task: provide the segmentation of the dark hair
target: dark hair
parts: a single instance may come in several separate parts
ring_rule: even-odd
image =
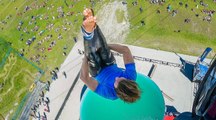
[[[120,81],[117,87],[118,88],[115,88],[117,95],[119,98],[128,103],[132,103],[139,99],[140,97],[141,92],[140,91],[138,85],[135,81],[125,79],[125,80]]]

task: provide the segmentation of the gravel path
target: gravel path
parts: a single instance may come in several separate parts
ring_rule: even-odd
[[[98,24],[100,27],[106,38],[108,42],[123,43],[127,34],[129,31],[129,26],[130,26],[128,18],[127,6],[122,4],[121,2],[115,1],[114,2],[107,4],[104,5],[100,11],[98,11],[97,16],[96,14]],[[116,13],[117,10],[124,11],[124,18],[125,18],[122,23],[119,23],[117,22]]]

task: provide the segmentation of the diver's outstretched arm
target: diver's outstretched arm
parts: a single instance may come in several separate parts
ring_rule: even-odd
[[[108,45],[110,49],[122,54],[123,54],[123,56],[124,64],[133,63],[134,63],[134,60],[130,50],[127,46],[116,44],[108,44]]]
[[[89,88],[93,91],[95,91],[98,85],[98,82],[91,77],[89,75],[88,65],[88,61],[86,57],[86,55],[83,59],[81,70],[80,78],[88,87]]]

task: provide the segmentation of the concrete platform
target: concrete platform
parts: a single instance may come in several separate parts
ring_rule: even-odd
[[[78,53],[78,49],[83,50],[83,45],[81,41],[78,41],[75,45],[62,65],[58,74],[59,78],[55,81],[53,81],[50,87],[50,91],[44,95],[50,97],[50,112],[46,113],[48,120],[58,119],[61,120],[79,120],[80,100],[80,96],[81,90],[83,86],[83,82],[80,80],[77,81],[71,93],[68,97],[67,102],[65,99],[80,69],[83,56]],[[157,66],[152,76],[152,80],[156,83],[163,92],[166,105],[174,106],[179,112],[191,111],[194,97],[194,84],[181,72],[180,67],[175,67],[167,65],[162,64],[154,63]],[[196,63],[197,57],[195,57],[168,52],[163,51],[144,48],[133,46],[128,45],[131,50],[133,55],[136,56],[148,58],[165,61],[178,64],[182,64],[182,60],[188,61],[192,63]],[[137,72],[147,75],[153,63],[153,62],[149,62],[145,61],[135,60]],[[116,55],[116,59],[120,67],[124,67],[122,57]],[[39,110],[42,116],[43,115],[44,107],[45,106],[41,105]],[[64,78],[62,73],[64,70],[67,74],[67,78]],[[63,105],[61,104],[66,103]]]

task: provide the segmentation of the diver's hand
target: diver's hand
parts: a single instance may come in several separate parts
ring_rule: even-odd
[[[85,31],[90,33],[93,32],[94,29],[96,24],[96,17],[91,16],[87,18],[83,21],[83,26],[85,30]]]
[[[86,8],[83,12],[84,17],[85,19],[91,16],[93,16],[92,10],[88,8]]]

